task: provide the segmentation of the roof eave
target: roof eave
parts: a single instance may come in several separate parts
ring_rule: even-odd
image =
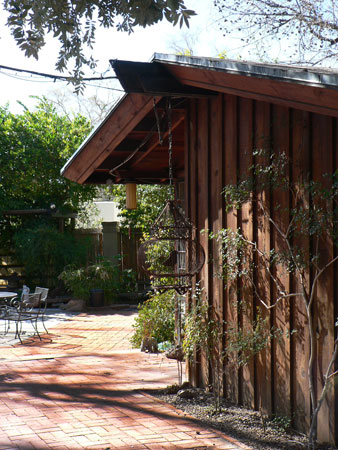
[[[170,54],[154,53],[152,61],[157,63],[168,64],[176,64],[188,67],[219,71],[230,74],[234,74],[273,80],[280,81],[297,83],[309,86],[322,87],[338,90],[338,71],[327,69],[286,65],[268,64],[254,62],[215,58],[201,57],[190,57],[182,55],[174,55]]]
[[[124,94],[111,108],[107,115],[90,133],[87,137],[81,144],[79,147],[67,161],[63,167],[62,168],[60,172],[61,175],[67,177],[67,173],[66,175],[67,170],[72,163],[83,150],[92,139],[94,136],[98,134],[100,130],[109,119],[114,112],[119,106],[119,105],[123,103],[124,99],[127,95],[128,94]]]

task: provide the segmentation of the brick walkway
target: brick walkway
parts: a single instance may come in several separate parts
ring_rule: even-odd
[[[147,388],[162,387],[177,382],[177,364],[161,355],[145,354],[131,348],[129,343],[135,312],[131,310],[107,310],[97,314],[82,314],[58,325],[43,337],[43,341],[29,339],[23,344],[8,345],[0,347],[0,450],[35,449],[73,450],[78,449],[125,450],[224,449],[240,450],[246,447],[220,434],[201,427],[183,414],[139,391]]]

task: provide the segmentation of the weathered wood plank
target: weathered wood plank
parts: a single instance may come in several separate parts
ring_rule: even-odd
[[[308,324],[306,316],[306,309],[302,298],[298,297],[292,300],[291,308],[292,320],[292,327],[295,332],[292,336],[291,340],[292,348],[292,382],[293,388],[292,409],[294,426],[305,433],[308,431],[310,423],[310,399],[308,381],[309,343]],[[294,184],[298,182],[297,187],[299,194],[299,198],[293,200],[292,207],[296,206],[295,201],[303,201],[305,207],[309,201],[309,193],[304,190],[302,183],[310,174],[310,160],[311,156],[310,139],[310,114],[299,110],[292,110],[292,176]],[[292,243],[299,245],[309,256],[310,241],[308,236],[297,237],[297,242]],[[301,285],[298,279],[293,277],[293,290],[296,292],[301,292]],[[307,289],[309,286],[309,281],[310,274],[307,272],[306,281]]]
[[[246,179],[251,176],[251,167],[253,163],[253,104],[252,100],[246,99],[239,99],[239,173],[240,179]],[[247,333],[253,331],[254,314],[255,316],[254,308],[253,289],[243,278],[240,287],[240,303],[239,307],[240,315],[240,323],[243,333]],[[251,408],[255,409],[254,380],[254,358],[251,356],[247,363],[242,368],[240,372],[241,376],[241,382],[240,391],[242,395],[242,401],[245,406]],[[251,241],[253,240],[253,206],[252,201],[248,201],[241,207],[241,228],[244,236]]]
[[[223,220],[223,208],[222,193],[223,183],[222,174],[223,160],[222,156],[223,142],[223,132],[222,95],[219,95],[216,99],[211,101],[210,128],[210,150],[211,154],[210,161],[210,178],[211,182],[210,191],[211,196],[210,201],[210,227],[212,232],[216,233],[222,228]],[[219,321],[223,321],[224,314],[223,307],[223,283],[220,277],[221,269],[221,263],[219,247],[215,239],[211,241],[212,260],[210,264],[209,283],[209,290],[212,294],[212,305]],[[215,351],[215,357],[217,367],[214,367],[213,376],[217,386],[219,387],[220,393],[223,393],[223,367],[221,355],[223,351],[223,343],[221,339],[217,344]]]
[[[255,359],[256,367],[256,384],[255,386],[256,408],[264,414],[271,415],[272,411],[272,401],[271,394],[272,390],[271,365],[271,342],[267,347],[259,353]],[[269,157],[271,149],[270,120],[271,120],[270,107],[270,103],[260,102],[256,102],[255,111],[255,149],[262,152],[255,157],[255,164],[265,167],[269,164]],[[257,202],[261,202],[268,213],[271,207],[270,202],[270,190],[262,190],[255,191],[256,198],[254,214],[255,218],[255,237],[258,249],[268,255],[270,251],[270,224],[268,219],[262,212]],[[271,280],[265,269],[263,264],[259,264],[259,260],[257,256],[256,262],[258,265],[256,276],[258,294],[269,306],[271,299]],[[262,318],[267,321],[266,326],[270,327],[270,313],[257,299],[255,305],[260,313]]]
[[[237,110],[237,97],[226,94],[225,99],[224,134],[224,162],[225,184],[234,184],[237,182],[238,159],[238,140],[237,129],[238,125]],[[239,402],[239,391],[238,372],[236,364],[232,360],[230,354],[225,365],[226,396],[228,400],[235,402]],[[226,293],[225,314],[228,327],[232,327],[236,329],[238,325],[237,302],[237,287],[233,285],[226,288]],[[235,211],[226,212],[226,227],[236,230],[238,225],[237,215]]]
[[[273,341],[274,361],[273,359],[274,377],[274,413],[291,417],[291,401],[290,397],[291,393],[290,376],[290,340],[286,335],[290,328],[290,302],[286,300],[278,303],[274,310],[274,323],[276,327],[284,333],[282,337]],[[284,154],[288,159],[290,150],[289,135],[289,110],[283,107],[275,106],[273,109],[273,151],[277,156]],[[290,220],[289,211],[289,192],[286,190],[279,189],[272,192],[273,212],[273,219],[281,230],[286,231]],[[290,287],[290,277],[285,267],[281,264],[276,264],[276,273],[278,273],[278,277],[286,292],[288,292]],[[271,232],[273,243],[277,251],[285,251],[286,248],[282,238],[275,228],[272,227]],[[277,296],[276,287],[273,286],[274,301]]]
[[[333,140],[334,140],[332,149],[333,153],[333,170],[336,172],[338,169],[338,119],[334,119],[333,128]],[[334,316],[336,319],[338,316],[338,261],[335,262],[333,269],[333,280]],[[333,441],[337,444],[338,442],[338,383],[334,383],[334,386],[332,394],[334,402],[335,426]],[[334,256],[338,256],[338,250],[337,245],[334,250]],[[335,365],[335,370],[338,370],[338,360]],[[338,330],[336,326],[335,333],[335,337],[337,337]],[[338,212],[336,218],[337,224],[338,220]]]
[[[251,77],[237,74],[226,74],[222,71],[198,70],[189,67],[168,65],[168,68],[181,83],[188,85],[238,96],[290,107],[321,114],[326,114],[337,117],[338,115],[338,91],[334,89],[318,88],[310,86],[306,86],[296,83],[290,83],[277,80],[270,80],[252,76]]]
[[[186,178],[185,183],[187,187],[187,205],[188,217],[195,228],[194,235],[198,241],[199,239],[199,232],[196,236],[196,228],[198,223],[197,212],[197,185],[198,181],[197,172],[197,100],[190,100],[189,105],[189,117],[187,127],[189,154],[187,163],[185,167],[188,178]],[[195,353],[194,360],[188,364],[189,376],[190,383],[195,386],[199,386],[200,382],[199,372],[200,370],[200,357],[199,353]],[[189,302],[187,307],[190,307],[190,302],[193,300],[188,296],[187,301]],[[196,277],[194,277],[193,283],[196,284]]]
[[[81,184],[92,174],[95,169],[101,165],[105,158],[107,158],[112,151],[107,148],[116,148],[119,143],[129,134],[138,123],[153,107],[153,98],[140,94],[129,94],[102,124],[87,143],[83,145],[81,150],[66,168],[63,174],[66,178]]]
[[[333,298],[333,266],[331,265],[321,276],[318,282],[316,292],[316,299],[314,307],[315,321],[317,340],[317,362],[316,373],[317,399],[320,396],[323,384],[323,378],[333,351],[334,335],[334,323],[335,323]],[[329,181],[327,177],[323,177],[323,175],[332,173],[333,166],[332,153],[332,119],[323,116],[313,115],[312,135],[313,143],[313,158],[312,165],[313,179],[326,185]],[[335,420],[334,413],[334,400],[331,391],[322,405],[318,418],[318,440],[328,442],[334,435]],[[333,245],[328,235],[324,235],[319,241],[320,257],[319,262],[321,266],[330,261],[333,257]],[[317,245],[314,241],[313,245]]]
[[[159,138],[158,134],[153,135],[149,141],[144,147],[144,149],[141,154],[140,154],[133,159],[130,165],[131,168],[137,167],[140,162],[147,158],[151,152],[159,146]],[[185,117],[185,111],[181,110],[177,111],[174,110],[172,113],[172,125],[171,129],[173,133],[178,126],[184,121]],[[162,139],[164,140],[168,138],[169,131],[167,130],[162,133]]]
[[[208,230],[210,213],[209,209],[210,191],[209,193],[210,183],[209,146],[209,102],[205,99],[198,100],[197,135],[197,155],[198,161],[197,166],[198,178],[197,191],[197,227],[199,232],[202,230]],[[205,352],[201,353],[201,380],[205,386],[210,384],[209,363]],[[200,274],[201,282],[201,286],[204,290],[205,298],[209,300],[209,265],[208,263],[203,266]],[[209,260],[209,241],[207,233],[203,233],[199,235],[200,242],[205,252],[205,256],[207,263]]]

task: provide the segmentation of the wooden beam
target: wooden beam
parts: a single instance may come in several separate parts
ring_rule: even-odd
[[[51,210],[49,209],[26,209],[24,210],[7,210],[3,212],[3,215],[15,215],[30,215],[39,214],[37,215],[43,214],[47,214],[51,213]]]
[[[306,86],[296,83],[266,79],[256,77],[237,74],[225,74],[224,72],[192,68],[167,64],[166,66],[173,74],[183,84],[207,89],[262,101],[269,102],[298,109],[331,116],[338,117],[338,90],[311,86]]]
[[[153,151],[159,144],[159,138],[158,134],[155,134],[150,140],[145,151],[144,151],[136,157],[135,158],[131,164],[130,167],[134,167],[139,163]],[[181,111],[173,111],[172,116],[172,131],[174,131],[183,121],[185,117],[185,111],[179,110]],[[162,138],[165,139],[168,135],[168,130],[167,130],[162,133]]]
[[[142,94],[128,94],[110,114],[107,118],[83,146],[79,152],[64,170],[63,175],[67,178],[78,183],[83,184],[103,162],[106,158],[119,144],[150,111],[153,107],[153,98]],[[155,101],[158,102],[162,97],[157,97]]]
[[[159,180],[168,179],[169,177],[168,170],[141,170],[123,169],[125,170],[120,170],[116,172],[116,177],[121,180],[135,180],[140,179]],[[175,179],[184,178],[184,171],[185,170],[181,169],[173,170]]]

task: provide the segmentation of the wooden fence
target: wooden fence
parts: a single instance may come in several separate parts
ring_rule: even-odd
[[[97,229],[75,229],[74,234],[78,240],[90,238],[93,244],[90,254],[88,254],[88,262],[93,260],[98,256],[105,256],[112,259],[118,255],[122,255],[121,264],[121,269],[133,269],[137,275],[137,278],[140,288],[144,285],[148,284],[148,278],[143,272],[139,271],[137,263],[137,252],[140,245],[140,236],[136,235],[131,237],[121,233],[116,225],[113,228],[114,232],[108,237],[106,249],[104,245],[104,233]],[[24,266],[18,263],[13,255],[0,255],[0,289],[18,289],[26,282],[25,277],[25,270]]]

